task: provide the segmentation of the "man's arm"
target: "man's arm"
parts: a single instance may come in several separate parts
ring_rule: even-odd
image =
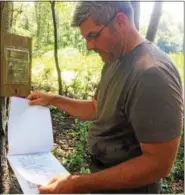
[[[82,120],[95,120],[97,117],[97,103],[95,99],[91,100],[78,100],[70,98],[65,97],[63,96],[46,94],[41,92],[34,92],[28,96],[28,98],[30,101],[30,105],[38,105],[47,106],[52,105],[56,107],[61,110],[66,112],[72,116],[76,117]]]
[[[51,100],[50,104],[58,108],[59,109],[64,111],[70,114],[71,116],[79,118],[82,120],[94,120],[97,118],[97,114],[96,107],[97,103],[95,99],[94,98],[91,100],[80,100],[69,98],[63,96],[59,96],[55,95]]]
[[[130,160],[114,167],[95,173],[87,175],[79,176],[74,175],[66,176],[62,176],[60,175],[52,179],[50,183],[46,186],[39,186],[40,193],[58,193],[87,193],[100,192],[104,190],[118,190],[122,189],[135,188],[151,184],[168,175],[169,172],[172,166],[177,153],[180,140],[180,137],[171,140],[163,143],[147,144],[140,144],[143,151],[143,155]]]
[[[103,171],[88,175],[75,178],[78,186],[77,192],[83,193],[84,192],[94,192],[104,190],[122,189],[129,188],[135,188],[147,185],[157,181],[158,180],[163,177],[166,177],[169,173],[172,166],[177,153],[180,140],[179,137],[164,143],[146,144],[141,144],[142,149],[143,151],[143,155],[135,158],[112,168]]]

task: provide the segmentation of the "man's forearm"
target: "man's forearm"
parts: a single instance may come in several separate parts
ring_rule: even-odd
[[[106,190],[116,190],[130,188],[136,188],[150,184],[158,180],[165,175],[165,172],[161,171],[162,170],[161,165],[149,158],[144,156],[141,156],[106,170],[91,174],[82,176],[79,176],[76,180],[79,189],[79,193],[86,193],[99,191]]]
[[[96,113],[95,109],[91,100],[78,100],[70,98],[65,97],[63,96],[56,95],[52,96],[50,101],[50,105],[52,105],[56,107],[61,110],[66,112],[72,116],[79,118],[82,120],[95,120],[96,118]]]

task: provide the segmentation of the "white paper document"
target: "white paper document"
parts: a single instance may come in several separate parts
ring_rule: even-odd
[[[9,146],[8,159],[11,166],[24,193],[38,193],[38,185],[47,185],[50,179],[60,174],[69,174],[69,173],[52,154],[51,152],[53,144],[53,138],[51,117],[49,108],[40,106],[29,106],[27,99],[15,97],[11,98],[10,111],[8,125],[8,144]]]

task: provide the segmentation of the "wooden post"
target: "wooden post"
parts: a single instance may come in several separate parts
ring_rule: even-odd
[[[8,107],[8,101],[9,101],[7,97],[0,97],[0,157],[1,155],[0,162],[0,192],[1,194],[5,193],[9,193],[10,187],[8,165],[6,156],[7,152],[6,148],[7,142],[7,132],[6,134],[7,126]],[[11,3],[9,2],[0,2],[0,36],[1,34],[1,30],[3,30],[8,31],[9,27],[9,7]],[[1,35],[0,37],[0,43],[1,41]],[[1,62],[0,65],[1,67]]]

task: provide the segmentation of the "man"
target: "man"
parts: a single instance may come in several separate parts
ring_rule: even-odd
[[[180,140],[182,123],[182,88],[179,75],[173,64],[167,56],[155,46],[151,43],[145,40],[138,32],[135,27],[133,18],[133,11],[129,2],[95,2],[80,2],[76,8],[73,19],[73,26],[79,26],[81,31],[82,36],[86,39],[87,49],[97,52],[105,63],[102,72],[100,83],[92,100],[79,100],[71,99],[66,97],[35,92],[28,97],[30,100],[30,105],[56,106],[57,108],[83,120],[94,120],[93,124],[89,131],[89,151],[92,160],[91,169],[92,173],[88,175],[57,176],[46,186],[39,186],[40,193],[143,193],[160,193],[160,179],[168,175],[172,166],[177,153]]]

